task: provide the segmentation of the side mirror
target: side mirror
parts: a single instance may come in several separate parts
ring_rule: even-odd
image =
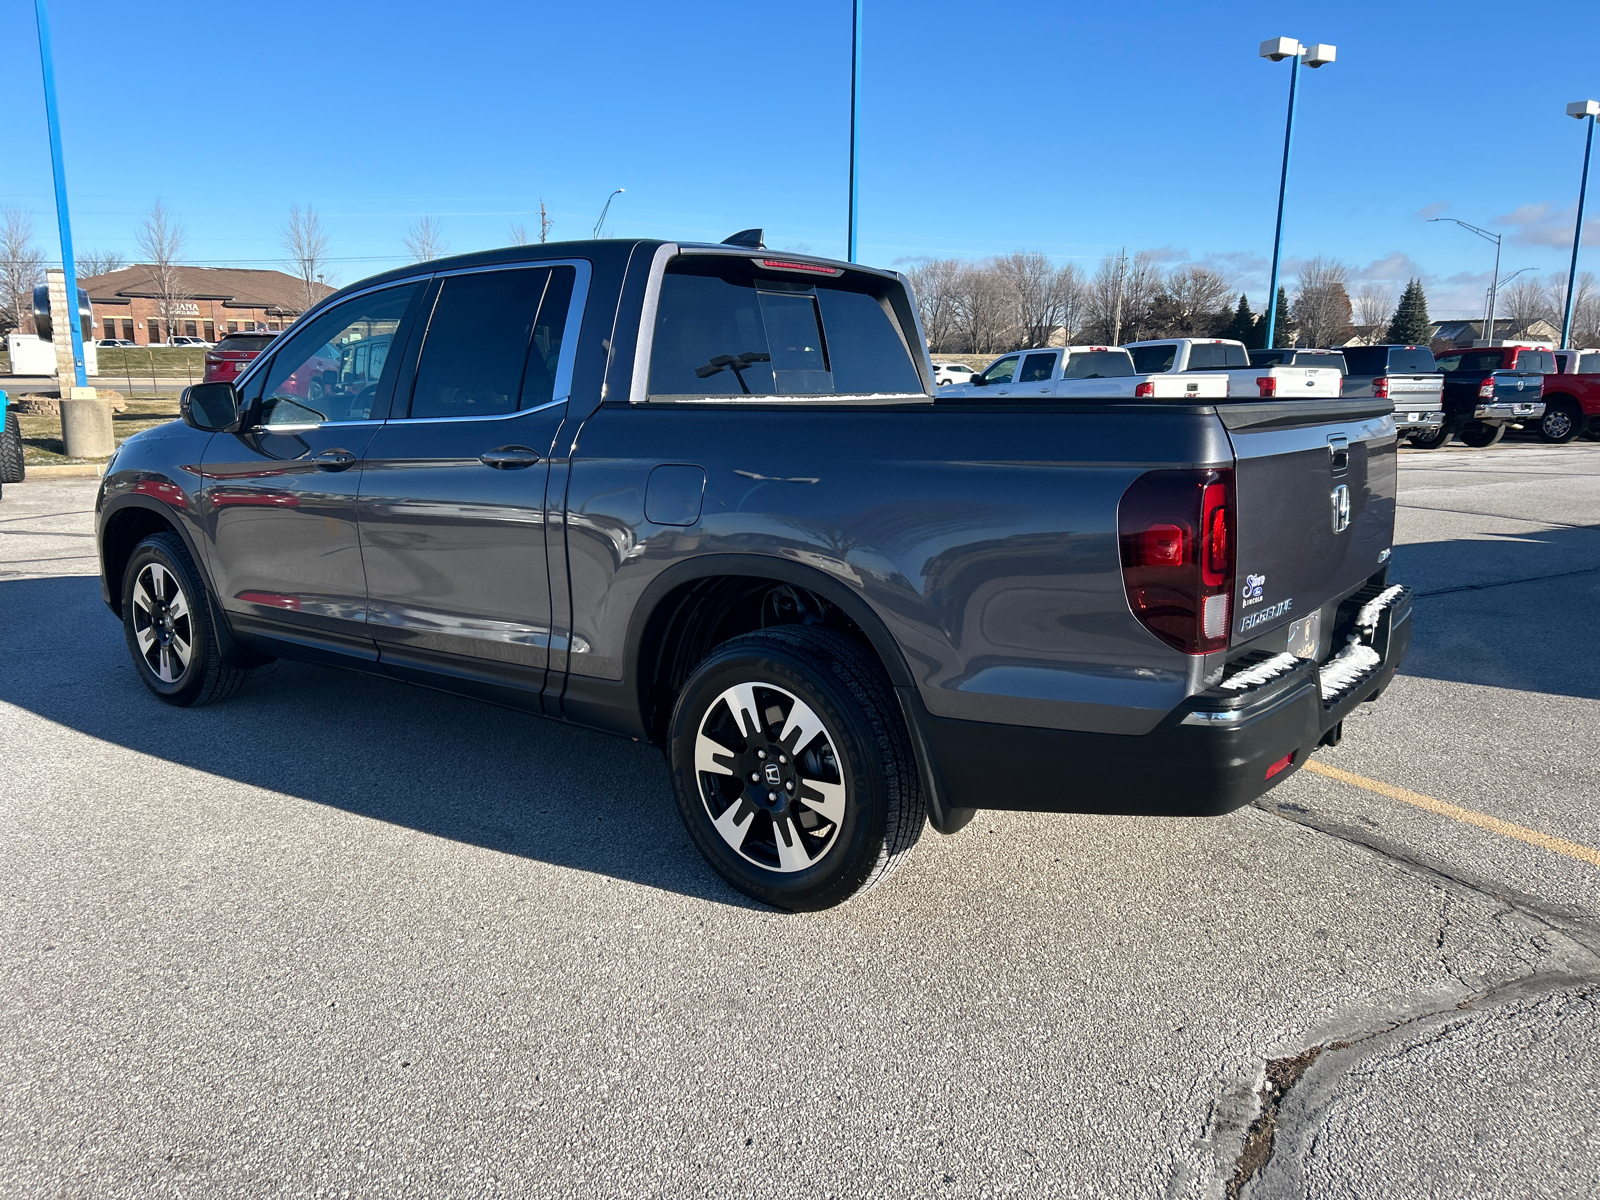
[[[980,373],[975,373],[970,377],[970,382],[973,386],[980,387],[988,385],[988,381],[984,375]]]
[[[184,390],[180,399],[180,416],[186,424],[205,432],[232,432],[237,430],[241,420],[240,401],[234,385],[225,381],[192,385]]]

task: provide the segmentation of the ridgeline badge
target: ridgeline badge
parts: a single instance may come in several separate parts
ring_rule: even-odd
[[[1293,602],[1291,597],[1265,609],[1244,615],[1240,621],[1239,632],[1244,632],[1262,623],[1269,621],[1291,612]]]

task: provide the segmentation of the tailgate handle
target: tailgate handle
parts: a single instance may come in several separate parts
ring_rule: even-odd
[[[1330,435],[1328,439],[1330,454],[1330,466],[1332,475],[1340,475],[1348,470],[1349,462],[1348,438],[1343,435]]]

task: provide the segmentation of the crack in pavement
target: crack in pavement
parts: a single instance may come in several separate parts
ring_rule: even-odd
[[[1600,572],[1600,567],[1592,567],[1565,572],[1500,581],[1465,585],[1455,587],[1415,593],[1417,599],[1484,590],[1494,588],[1543,581],[1570,578]]]

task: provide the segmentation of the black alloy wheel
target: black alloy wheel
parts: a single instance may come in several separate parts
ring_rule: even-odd
[[[1469,447],[1481,449],[1496,445],[1503,437],[1506,430],[1506,424],[1491,425],[1476,421],[1463,426],[1457,435],[1462,442]]]
[[[1408,444],[1415,448],[1429,450],[1438,449],[1447,444],[1455,433],[1454,423],[1448,418],[1436,429],[1409,435]]]
[[[1547,401],[1546,411],[1534,428],[1541,441],[1550,444],[1564,444],[1573,440],[1582,432],[1584,421],[1583,414],[1576,404],[1568,400]]]
[[[136,545],[124,572],[122,605],[125,639],[141,680],[161,701],[187,707],[225,700],[238,692],[248,672],[225,661],[216,636],[213,612],[206,589],[182,538],[171,532],[151,535]]]
[[[890,684],[876,660],[850,638],[831,630],[799,626],[774,628],[736,638],[717,648],[697,667],[680,692],[672,718],[669,752],[676,801],[689,834],[715,870],[731,885],[752,898],[783,909],[810,911],[834,906],[883,880],[916,844],[925,822],[926,806],[907,732]]]

